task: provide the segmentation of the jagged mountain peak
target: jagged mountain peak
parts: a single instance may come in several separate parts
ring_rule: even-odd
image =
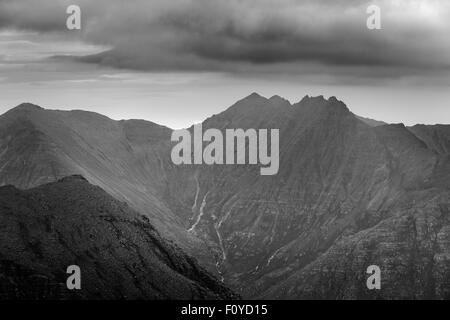
[[[249,105],[260,104],[266,104],[268,101],[269,100],[265,97],[255,92],[253,92],[253,93],[237,101],[234,105],[237,106]]]
[[[246,97],[249,98],[260,98],[267,99],[261,95],[260,94],[256,92],[252,92],[249,96]]]
[[[309,103],[313,101],[326,101],[326,100],[323,95],[315,96],[306,95],[296,104],[300,104]]]
[[[40,110],[44,110],[45,109],[35,104],[27,102],[24,102],[15,107],[13,110],[16,109],[21,109],[36,110],[36,109]]]
[[[292,106],[290,102],[286,99],[278,95],[274,95],[268,99],[273,104],[277,106],[284,107],[290,107]]]
[[[261,106],[292,106],[290,102],[286,99],[283,97],[279,95],[274,95],[269,98],[267,98],[255,92],[253,92],[253,93],[241,99],[234,104],[231,108],[236,107],[241,107],[239,108],[258,105]]]
[[[349,110],[345,103],[339,100],[333,96],[327,99],[322,95],[312,97],[306,96],[299,102],[294,104],[292,109],[294,118],[299,119],[327,119],[330,124],[336,120],[341,118],[356,119],[354,114]]]
[[[219,128],[224,129],[225,127],[234,128],[282,128],[289,124],[298,123],[301,127],[305,123],[312,122],[323,119],[331,124],[342,118],[355,119],[355,115],[350,112],[345,103],[333,96],[327,99],[322,95],[311,97],[307,95],[299,102],[292,104],[286,99],[278,95],[274,95],[269,98],[265,98],[257,93],[252,93],[234,104],[224,111],[208,118],[203,123],[204,127]]]
[[[268,99],[259,94],[255,92],[254,92],[249,95],[237,101],[233,106],[236,105],[248,104],[257,103],[264,103],[268,101]]]
[[[330,106],[337,106],[342,108],[348,111],[348,109],[345,103],[340,100],[338,100],[335,96],[331,96],[328,100],[323,95],[315,96],[311,96],[307,95],[301,99],[298,103],[294,104],[294,106],[321,106],[325,105]]]

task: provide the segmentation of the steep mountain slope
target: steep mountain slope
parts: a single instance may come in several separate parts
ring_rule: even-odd
[[[429,148],[440,154],[450,154],[450,125],[416,125],[408,129],[426,144],[428,148]]]
[[[47,110],[31,104],[23,104],[0,116],[0,185],[11,184],[20,188],[28,188],[56,180],[67,175],[81,174],[90,182],[101,187],[115,198],[129,203],[134,209],[147,216],[155,226],[165,237],[175,240],[184,250],[200,259],[211,270],[215,270],[208,251],[200,241],[186,231],[186,224],[168,208],[163,199],[167,193],[165,189],[167,184],[166,172],[172,165],[169,146],[171,130],[150,122],[138,120],[114,121],[106,117],[92,112]]]
[[[258,166],[186,166],[182,168],[187,186],[183,190],[191,195],[186,201],[183,212],[193,209],[190,230],[215,247],[218,268],[226,282],[247,297],[280,297],[284,298],[321,297],[351,297],[356,295],[351,290],[340,296],[335,292],[326,295],[322,291],[311,292],[293,290],[306,280],[296,275],[327,256],[327,252],[344,238],[351,245],[361,233],[383,223],[391,224],[392,246],[399,246],[398,238],[403,236],[403,230],[391,221],[398,213],[418,210],[424,220],[434,213],[418,209],[429,206],[438,211],[446,206],[449,184],[438,177],[448,173],[448,157],[438,154],[403,125],[390,125],[370,126],[350,112],[344,104],[333,97],[327,100],[322,97],[307,97],[292,106],[276,96],[268,99],[252,94],[220,114],[207,119],[202,128],[276,128],[280,129],[280,170],[276,176],[260,176]],[[398,285],[398,291],[393,290],[387,297],[415,296],[414,288],[407,285],[409,279],[394,279]],[[351,263],[349,257],[339,255],[328,260],[329,266]],[[450,249],[445,245],[438,250],[433,247],[426,253],[446,256]],[[360,278],[367,268],[360,265],[360,269],[348,270]],[[306,274],[313,279],[320,276],[320,268]],[[431,287],[431,281],[443,284],[436,279],[429,277],[421,280]],[[441,219],[439,223],[446,237],[447,220]],[[399,265],[393,264],[386,267],[387,271],[395,273]],[[333,278],[336,286],[343,286],[342,278]],[[406,258],[410,268],[416,261]],[[409,288],[409,292],[402,294],[402,286]],[[383,255],[379,254],[373,263],[379,262]],[[365,286],[365,280],[360,285]]]
[[[422,191],[415,191],[399,200],[404,204],[389,210],[392,215],[374,226],[349,235],[344,235],[323,254],[310,264],[295,270],[285,279],[271,287],[262,297],[273,299],[299,298],[304,299],[450,299],[450,192],[433,189]],[[366,270],[369,265],[378,265],[381,270],[381,290],[367,290],[366,283],[368,276]]]
[[[100,188],[92,185],[80,176],[70,176],[56,182],[23,191],[11,186],[0,187],[0,299],[18,298],[23,299],[54,299],[69,298],[92,299],[228,299],[236,297],[177,247],[163,239],[145,216],[138,214],[125,203],[117,201]],[[66,288],[67,266],[76,264],[81,268],[81,290],[70,291]]]
[[[450,179],[450,125],[435,125],[431,126],[421,125],[417,125],[412,127],[408,128],[411,132],[426,144],[427,148],[435,152],[438,156],[439,161],[433,173],[433,179],[435,183],[445,187],[449,185]]]

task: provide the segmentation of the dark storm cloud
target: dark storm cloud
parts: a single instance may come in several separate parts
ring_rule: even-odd
[[[382,10],[382,30],[370,31],[366,27],[368,1],[351,1],[233,0],[177,0],[171,1],[149,0],[123,1],[119,0],[75,1],[59,1],[41,0],[38,7],[32,0],[0,1],[0,27],[4,27],[35,30],[41,32],[56,31],[65,32],[65,6],[76,2],[81,6],[83,17],[83,29],[79,36],[86,42],[108,46],[112,49],[99,54],[77,58],[81,61],[137,70],[218,70],[234,72],[251,71],[265,71],[302,72],[312,65],[325,66],[337,72],[343,66],[366,72],[385,70],[385,74],[400,76],[420,72],[437,72],[450,67],[450,47],[448,38],[450,11],[450,5],[445,1],[430,0],[426,1],[377,1]]]
[[[70,1],[51,1],[45,0],[41,1],[21,0],[16,1],[4,0],[0,0],[0,28],[27,30],[42,32],[59,31],[61,30],[61,26],[65,26],[65,17],[59,13],[63,12],[64,14],[66,6],[64,5]]]

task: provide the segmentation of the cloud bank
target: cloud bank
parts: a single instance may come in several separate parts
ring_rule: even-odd
[[[316,0],[295,1],[291,0],[170,0],[122,0],[70,1],[40,0],[38,5],[34,0],[0,0],[0,28],[37,32],[50,37],[73,37],[87,44],[111,48],[98,54],[71,57],[79,61],[123,69],[166,71],[221,71],[235,73],[263,72],[267,73],[318,74],[343,74],[353,77],[385,78],[447,73],[450,67],[450,2],[443,0],[411,0],[371,1],[341,0],[336,1]],[[82,12],[82,30],[78,32],[65,30],[65,8],[71,4],[80,5]],[[373,2],[381,7],[382,30],[368,30],[366,26],[367,8]]]

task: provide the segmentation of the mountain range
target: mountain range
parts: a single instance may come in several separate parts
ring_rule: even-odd
[[[14,185],[0,191],[19,195],[12,203],[21,203],[22,193],[32,194],[41,188],[52,190],[46,201],[64,196],[57,186],[66,176],[81,175],[96,187],[86,186],[85,197],[90,198],[102,189],[116,201],[127,204],[133,215],[142,215],[161,237],[161,241],[179,249],[179,255],[197,260],[203,274],[211,274],[244,298],[291,299],[391,299],[450,298],[450,125],[417,125],[409,128],[402,124],[389,124],[356,116],[338,98],[306,97],[294,104],[278,96],[266,98],[254,93],[222,112],[207,119],[202,124],[204,129],[280,129],[280,166],[277,176],[261,176],[256,165],[174,165],[170,158],[172,130],[148,121],[138,120],[115,121],[93,112],[48,110],[31,104],[22,104],[0,116],[0,185]],[[377,264],[383,273],[381,290],[368,290],[366,268]],[[217,297],[232,294],[215,282],[214,289],[197,279],[199,286],[210,292],[202,297]],[[33,262],[43,264],[47,258],[32,251],[38,249],[31,239],[21,251],[33,253]],[[61,226],[61,232],[88,240],[90,233]],[[94,254],[83,256],[93,264],[99,258]],[[69,248],[78,252],[83,248],[70,241]],[[14,237],[20,228],[5,229]],[[22,213],[19,221],[25,222],[28,209]],[[48,211],[40,206],[40,211],[29,211],[44,215]],[[0,256],[4,257],[9,248],[1,247]],[[69,201],[63,211],[72,210]],[[126,255],[133,256],[136,251],[128,250]],[[127,229],[132,234],[143,231]],[[75,208],[83,203],[74,201]],[[2,208],[0,214],[8,215]],[[51,213],[56,218],[60,212]]]

